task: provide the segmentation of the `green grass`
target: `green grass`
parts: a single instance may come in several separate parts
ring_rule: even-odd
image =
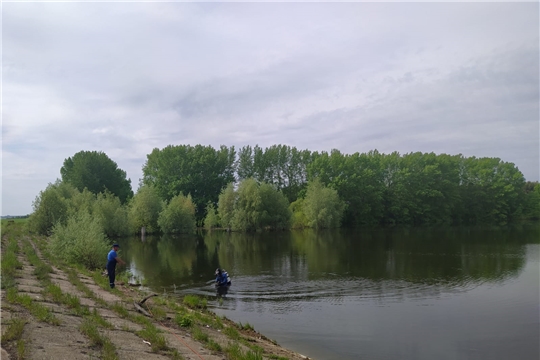
[[[199,327],[193,327],[192,331],[192,335],[194,339],[205,343],[208,342],[209,339],[208,334],[204,333]]]
[[[90,339],[91,346],[95,346],[102,347],[105,341],[104,337],[100,334],[98,328],[94,322],[93,322],[89,319],[85,319],[81,324],[79,330]]]
[[[0,343],[4,346],[7,342],[19,340],[21,338],[26,322],[23,318],[13,318],[7,327],[5,323],[3,326],[7,328],[4,333],[1,337]]]
[[[70,268],[69,268],[62,269],[67,273],[68,277],[68,281],[72,284],[80,291],[85,294],[86,297],[90,298],[95,299],[95,296],[92,290],[91,290],[80,280],[78,275],[76,271]]]
[[[238,344],[234,344],[230,343],[224,350],[227,355],[229,360],[263,360],[262,351],[255,351],[249,350],[244,352]]]
[[[40,259],[39,258],[35,250],[30,243],[28,239],[23,239],[23,251],[26,255],[29,262],[35,267],[34,274],[41,282],[45,284],[50,281],[50,275],[48,275],[54,271],[51,266]]]
[[[253,331],[254,331],[254,329],[252,325],[247,322],[246,324],[242,324],[240,321],[239,326],[242,330]]]
[[[1,223],[3,229],[6,225],[9,226],[10,226],[11,223],[9,222],[13,221],[16,224],[26,223],[28,220],[28,216],[24,216],[26,217],[14,218],[7,219],[3,219],[2,218]]]
[[[25,294],[20,295],[15,287],[7,290],[6,299],[11,303],[15,304],[19,304],[28,309],[33,316],[39,321],[48,323],[54,325],[60,325],[60,320],[54,316],[51,310],[40,303],[33,300],[29,295]]]
[[[183,299],[183,303],[187,306],[193,309],[206,309],[207,307],[207,300],[198,296],[194,295],[185,295]]]
[[[55,303],[66,305],[69,309],[73,310],[74,315],[83,316],[91,314],[87,306],[81,306],[80,299],[76,296],[68,293],[64,294],[59,286],[55,284],[48,284],[43,292],[45,296],[50,296]]]
[[[48,285],[47,285],[44,291],[44,295],[50,295],[55,303],[62,303],[63,301],[64,294],[62,293],[61,289],[58,285],[54,284],[50,284]]]
[[[117,354],[115,345],[108,339],[105,339],[102,350],[102,359],[105,360],[118,360],[119,358]]]
[[[90,320],[95,324],[103,328],[110,329],[114,328],[112,327],[114,326],[110,323],[100,315],[96,308],[92,309],[94,310],[86,317]]]
[[[175,320],[176,324],[182,327],[191,327],[193,324],[193,320],[191,316],[187,314],[182,314],[178,313],[177,315],[176,313]]]
[[[221,352],[222,350],[222,349],[221,345],[214,341],[215,340],[209,339],[206,344],[208,349],[212,350],[213,351]]]
[[[17,341],[17,359],[25,359],[27,350],[26,349],[26,344],[25,340],[21,339]]]
[[[226,327],[223,331],[224,334],[230,338],[234,340],[239,340],[240,338],[240,334],[236,328],[232,327]]]
[[[118,356],[116,352],[116,348],[112,342],[107,337],[100,333],[98,328],[94,322],[91,319],[87,318],[81,324],[79,328],[81,332],[90,339],[91,346],[95,346],[101,349],[102,357],[103,359],[112,360],[118,359]]]
[[[152,351],[156,352],[160,350],[164,350],[168,348],[167,347],[166,339],[154,325],[150,323],[146,325],[144,329],[137,332],[137,335],[151,343]]]
[[[122,303],[116,302],[114,304],[110,306],[111,310],[115,311],[121,318],[128,318],[129,316],[129,312]]]
[[[290,360],[286,357],[278,356],[279,355],[275,355],[271,354],[273,355],[268,355],[269,360],[270,359],[277,360]]]
[[[222,352],[221,351],[223,350],[220,344],[219,344],[215,341],[212,339],[210,339],[208,334],[204,332],[197,326],[192,328],[192,337],[196,340],[204,343],[205,345],[209,350]]]
[[[163,308],[159,307],[152,307],[154,308],[149,309],[151,313],[156,320],[161,321],[165,319],[167,315],[166,316],[166,312]]]
[[[19,251],[17,240],[13,235],[8,235],[6,241],[2,245],[5,251],[2,255],[0,266],[2,278],[1,285],[1,289],[8,289],[16,285],[15,278],[15,274],[17,269],[22,269],[22,263],[19,262],[17,258],[17,254]]]
[[[185,358],[179,353],[177,349],[171,349],[169,352],[169,356],[174,360],[185,360]]]

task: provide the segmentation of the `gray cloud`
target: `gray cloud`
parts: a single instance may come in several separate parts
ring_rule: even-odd
[[[316,151],[336,149],[349,153],[373,150],[409,152],[417,151],[497,157],[516,163],[528,180],[538,180],[539,43],[538,3],[443,4],[377,3],[63,3],[6,3],[3,7],[3,181],[2,192],[3,214],[30,213],[32,200],[47,184],[57,178],[64,159],[81,150],[103,150],[127,172],[136,189],[147,153],[170,144],[249,145],[287,144]]]

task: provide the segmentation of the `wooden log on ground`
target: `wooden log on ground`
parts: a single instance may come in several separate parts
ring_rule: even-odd
[[[142,308],[139,304],[134,301],[133,303],[137,311],[141,312],[143,314],[148,317],[152,317],[146,310]]]
[[[139,303],[139,305],[143,305],[145,301],[154,296],[157,296],[157,294],[153,293],[149,295],[142,299]]]

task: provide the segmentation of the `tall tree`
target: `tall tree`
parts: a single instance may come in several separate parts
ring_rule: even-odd
[[[29,227],[31,230],[44,235],[49,235],[56,223],[64,223],[67,219],[68,205],[66,200],[59,189],[63,185],[58,181],[54,184],[49,184],[45,190],[41,191],[34,201],[33,206],[34,211],[29,218]]]
[[[234,181],[235,167],[235,152],[234,147],[228,148],[222,145],[218,151],[210,146],[195,145],[197,146],[182,145],[174,146],[170,145],[161,150],[156,148],[147,156],[147,160],[143,167],[143,184],[153,186],[156,190],[161,199],[168,201],[181,193],[191,196],[196,208],[196,216],[199,220],[204,217],[205,209],[209,201],[216,204],[221,190],[229,183]]]
[[[303,210],[308,222],[308,226],[319,229],[339,227],[341,223],[343,212],[345,207],[336,190],[326,187],[317,179],[315,179],[309,183],[303,205]]]
[[[60,171],[63,182],[69,183],[82,192],[86,188],[94,194],[103,193],[107,190],[119,198],[123,204],[134,195],[131,186],[131,180],[126,178],[126,172],[118,167],[116,163],[107,156],[104,152],[92,151],[80,151],[73,156],[65,159],[62,167]]]
[[[132,232],[137,233],[140,231],[141,227],[145,227],[148,233],[156,232],[159,229],[158,222],[159,215],[163,208],[163,204],[154,188],[150,186],[141,186],[138,190],[131,202],[129,204],[128,216],[131,229]]]
[[[158,224],[162,232],[167,233],[187,233],[192,232],[196,229],[195,211],[195,207],[190,196],[184,196],[180,194],[171,199],[171,200],[164,208],[160,214],[158,220]]]

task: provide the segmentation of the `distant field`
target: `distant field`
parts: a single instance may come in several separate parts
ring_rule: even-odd
[[[11,219],[1,219],[1,225],[2,227],[6,226],[11,222],[19,223],[23,223],[27,222],[28,218],[15,218]]]

